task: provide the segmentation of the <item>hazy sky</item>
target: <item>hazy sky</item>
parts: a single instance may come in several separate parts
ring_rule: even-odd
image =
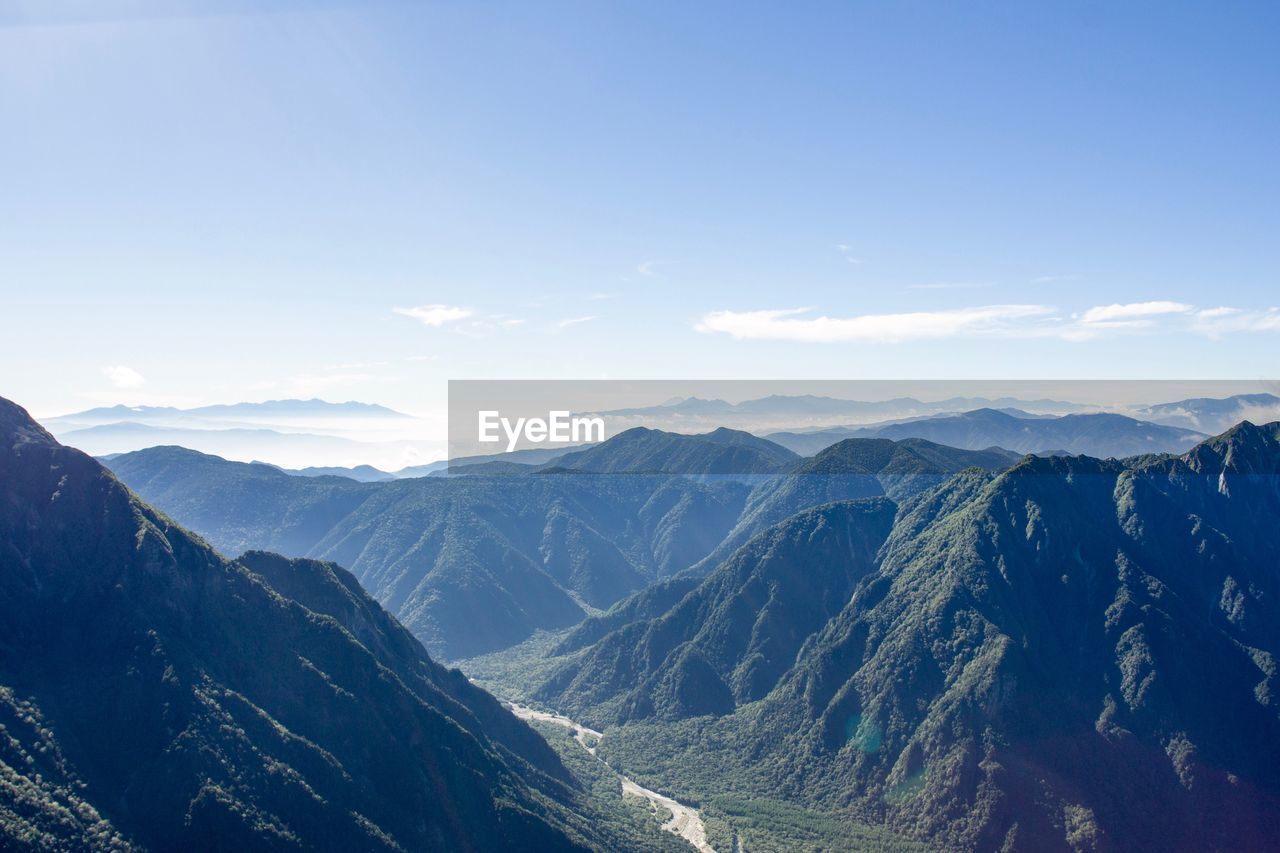
[[[521,3],[0,1],[0,393],[43,415],[109,402],[190,404],[298,396],[369,400],[420,413],[442,404],[447,378],[1263,377],[1280,375],[1280,145],[1280,5],[1272,3]]]

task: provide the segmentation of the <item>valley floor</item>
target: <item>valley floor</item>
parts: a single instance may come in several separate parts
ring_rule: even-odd
[[[682,837],[701,853],[716,853],[708,843],[706,829],[698,810],[642,786],[618,772],[623,797],[637,797],[649,801],[654,807],[667,810],[672,817],[662,825],[663,830]],[[507,707],[520,719],[554,724],[569,729],[580,746],[603,763],[596,754],[596,746],[604,736],[601,732],[580,725],[561,715],[537,710],[511,702],[506,702]]]
[[[529,689],[565,659],[548,654],[569,632],[541,632],[519,645],[494,654],[453,662],[478,684],[501,698],[505,706],[539,730],[566,760],[581,755],[579,768],[598,767],[610,784],[598,784],[595,791],[617,803],[619,794],[632,804],[641,803],[661,817],[663,834],[677,844],[689,844],[701,851],[772,853],[784,851],[926,851],[928,847],[856,818],[769,796],[765,784],[753,780],[748,768],[730,758],[735,751],[711,748],[718,738],[689,737],[688,732],[715,723],[708,718],[667,727],[653,724],[629,725],[600,731],[552,710],[535,708]]]

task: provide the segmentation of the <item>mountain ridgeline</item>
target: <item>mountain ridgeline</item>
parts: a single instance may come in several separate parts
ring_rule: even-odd
[[[971,464],[989,468],[1011,465],[1017,455],[1000,450],[961,451],[924,442],[854,441],[807,461],[763,439],[727,429],[694,436],[633,429],[599,445],[536,465],[505,465],[500,474],[463,468],[457,476],[364,483],[333,477],[293,477],[270,466],[235,463],[169,446],[112,457],[110,467],[135,491],[199,533],[227,555],[255,548],[333,561],[351,569],[370,593],[415,633],[433,655],[454,660],[507,648],[539,630],[561,630],[684,572],[704,575],[753,533],[795,512],[835,499],[909,493],[922,489]]]
[[[608,632],[634,622],[659,615],[697,585],[701,577],[714,570],[753,535],[803,510],[835,501],[879,497],[901,499],[931,487],[969,466],[995,471],[1010,466],[1020,457],[996,447],[981,451],[965,451],[938,445],[917,438],[895,442],[885,439],[848,439],[796,464],[786,472],[757,484],[747,497],[738,520],[713,551],[689,569],[649,587],[577,626],[558,646],[559,653],[566,654],[603,637]]]
[[[797,454],[775,443],[741,431],[723,428],[701,435],[684,435],[638,427],[622,432],[605,442],[586,449],[567,453],[543,465],[544,470],[549,468],[600,473],[653,473],[692,476],[724,476],[745,477],[775,474],[792,466],[799,458]]]
[[[1277,849],[1280,832],[1280,712],[1276,664],[1280,644],[1280,426],[1243,424],[1178,456],[1149,456],[1122,462],[1079,457],[1025,458],[1003,473],[969,469],[899,504],[890,529],[865,528],[864,546],[884,537],[874,557],[830,547],[829,515],[867,502],[837,503],[800,513],[758,534],[666,611],[625,625],[573,650],[537,693],[548,705],[569,707],[598,723],[629,722],[610,738],[611,755],[662,765],[690,791],[709,796],[720,782],[700,767],[736,767],[762,793],[784,789],[794,799],[875,817],[904,833],[953,849]],[[784,672],[758,668],[752,649],[755,628],[741,615],[731,630],[721,625],[766,577],[784,575],[795,585],[821,575],[837,594],[852,585],[852,593],[830,612],[814,608],[813,593],[788,602],[774,593],[760,610],[788,641],[779,660],[798,650]],[[688,725],[661,724],[661,719],[694,722],[703,733],[690,741]]]
[[[566,850],[635,843],[595,823],[576,783],[543,740],[460,674],[435,665],[417,641],[365,594],[351,575],[333,564],[251,553],[232,563],[135,497],[95,460],[59,444],[14,404],[0,399],[0,732],[0,847],[7,849],[170,849],[475,850],[522,846]]]
[[[764,697],[793,664],[802,643],[843,608],[858,581],[875,566],[874,559],[892,525],[896,506],[886,498],[832,503],[797,514],[754,538],[661,617],[630,624],[606,636],[554,676],[537,697],[582,716],[619,722],[653,716],[674,718],[731,712],[738,705]]]
[[[268,466],[233,463],[179,448],[155,448],[115,457],[108,464],[131,488],[204,536],[225,553],[262,549],[334,561],[352,570],[367,590],[418,636],[432,653],[452,660],[517,644],[535,631],[564,628],[584,619],[589,609],[606,608],[627,595],[700,560],[715,547],[738,518],[749,487],[733,480],[701,483],[688,478],[656,474],[547,473],[528,476],[486,475],[420,478],[379,483],[358,483],[347,479],[294,477]]]

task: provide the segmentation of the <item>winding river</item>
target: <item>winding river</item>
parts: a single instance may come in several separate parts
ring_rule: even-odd
[[[714,849],[707,843],[705,827],[698,810],[635,783],[632,779],[614,771],[621,781],[622,795],[640,797],[648,800],[653,804],[670,812],[671,818],[663,824],[662,828],[685,839],[701,853],[715,853]],[[563,715],[539,711],[511,702],[503,702],[518,718],[530,721],[538,721],[561,726],[573,731],[576,742],[598,760],[608,766],[597,754],[597,745],[604,735],[600,732],[578,724]]]

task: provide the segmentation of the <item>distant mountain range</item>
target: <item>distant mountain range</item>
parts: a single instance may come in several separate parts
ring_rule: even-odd
[[[322,417],[375,418],[404,418],[408,416],[380,405],[351,401],[340,403],[332,403],[313,398],[308,400],[288,399],[251,403],[245,402],[188,408],[120,405],[96,408],[47,419],[47,423],[58,425],[71,424],[83,425],[115,423],[125,421],[148,423],[177,419],[250,420]]]
[[[813,395],[775,395],[733,403],[722,400],[693,397],[673,399],[661,405],[611,410],[602,414],[617,416],[657,416],[674,413],[730,419],[737,415],[772,415],[814,417],[853,417],[871,420],[925,416],[981,408],[1009,407],[1050,414],[1060,414],[1082,410],[1088,407],[1074,403],[1046,399],[1024,400],[1014,398],[956,397],[927,402],[911,397],[901,397],[880,401],[860,401]]]
[[[311,467],[300,469],[279,469],[290,475],[308,477],[338,476],[354,480],[358,482],[381,482],[397,479],[397,475],[366,465],[350,467]]]
[[[789,432],[771,434],[766,437],[803,455],[810,455],[845,438],[876,437],[893,439],[920,438],[948,446],[976,450],[997,447],[1021,453],[1093,455],[1100,458],[1123,457],[1151,453],[1182,452],[1207,437],[1203,433],[1179,427],[1154,424],[1121,415],[1102,413],[1065,415],[1061,417],[1032,417],[991,409],[981,409],[960,414],[940,416],[883,424],[799,433]]]
[[[443,455],[444,441],[425,438],[426,427],[416,419],[379,405],[356,402],[334,403],[315,399],[217,405],[194,408],[112,406],[46,419],[43,425],[62,441],[97,457],[163,445],[178,445],[240,461],[263,460],[287,469],[356,467],[367,466],[392,471]]]
[[[645,846],[647,840],[619,833],[595,808],[545,741],[457,671],[442,669],[341,567],[253,552],[232,563],[143,503],[91,458],[60,445],[17,406],[0,399],[0,780],[0,847],[7,849],[193,849],[440,850],[517,849],[579,850]]]
[[[1214,434],[1222,432],[1245,420],[1258,423],[1280,420],[1280,396],[1268,393],[1236,395],[1224,398],[1197,398],[1140,408],[1133,413],[1135,417],[1161,424],[1186,428]]]
[[[1265,420],[1280,416],[1280,397],[1261,392],[1224,398],[1199,398],[1120,411],[1099,412],[1085,405],[1052,399],[956,397],[928,402],[907,396],[883,401],[859,401],[812,395],[772,395],[738,403],[693,397],[673,399],[662,405],[613,410],[607,413],[614,436],[635,427],[704,435],[722,427],[763,436],[804,457],[848,437],[919,437],[972,450],[998,446],[1024,453],[1085,453],[1102,457],[1184,450],[1197,440],[1246,419]],[[109,406],[46,419],[43,424],[62,440],[98,457],[167,444],[183,446],[237,461],[262,460],[293,472],[316,468],[328,474],[366,480],[380,477],[368,467],[400,478],[452,473],[461,466],[496,461],[539,465],[579,449],[546,447],[446,462],[444,437],[430,438],[427,424],[382,406],[356,402],[334,403],[313,399],[228,404],[194,408]],[[1115,420],[1104,427],[1066,420],[1055,427],[1016,427],[1006,422],[976,423],[978,411],[991,410],[1017,420],[1060,421],[1063,415],[1126,417],[1174,429],[1146,431]]]

